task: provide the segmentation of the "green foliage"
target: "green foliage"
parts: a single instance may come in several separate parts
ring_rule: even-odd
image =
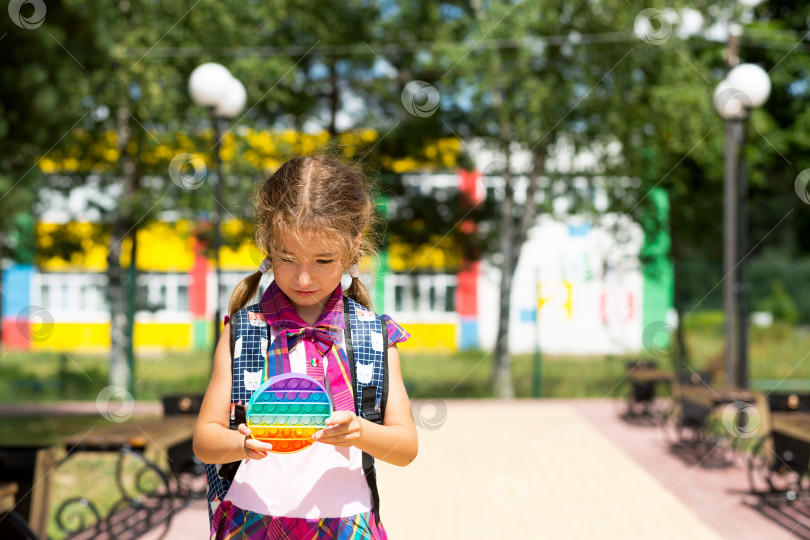
[[[772,311],[776,319],[789,323],[800,322],[805,324],[810,322],[810,291],[806,284],[810,282],[810,257],[790,257],[775,250],[769,250],[750,264],[749,279],[751,286],[751,303],[757,310]]]
[[[518,2],[318,2],[311,0],[230,3],[202,0],[193,6],[147,0],[111,3],[70,0],[48,3],[42,27],[26,30],[0,16],[4,60],[0,69],[0,254],[24,261],[27,241],[20,231],[30,217],[42,182],[39,159],[56,152],[69,153],[79,127],[92,140],[115,131],[131,131],[131,142],[114,166],[96,175],[103,186],[118,185],[130,158],[140,181],[103,220],[108,224],[125,215],[141,225],[161,211],[177,211],[190,218],[223,206],[239,218],[248,214],[245,196],[261,171],[244,158],[245,141],[235,144],[235,158],[227,163],[225,201],[214,201],[210,181],[197,190],[182,190],[167,179],[168,155],[153,161],[141,159],[162,149],[177,149],[184,136],[209,164],[214,140],[207,112],[191,102],[186,89],[191,69],[205,61],[221,61],[248,87],[248,109],[232,128],[300,128],[319,124],[336,133],[336,113],[351,92],[363,105],[354,109],[353,126],[376,128],[383,139],[358,154],[380,179],[386,192],[407,197],[397,172],[388,170],[381,156],[413,157],[438,137],[482,138],[495,148],[530,148],[540,159],[537,171],[552,181],[542,183],[547,209],[553,199],[567,197],[576,211],[592,211],[589,191],[575,188],[575,176],[606,187],[611,210],[628,214],[649,229],[666,226],[671,232],[676,274],[676,302],[688,321],[700,310],[720,308],[723,125],[710,103],[714,87],[725,74],[722,43],[696,36],[682,38],[676,26],[664,42],[652,45],[633,35],[636,18],[644,8],[668,9],[671,3],[616,0],[553,2],[541,0]],[[810,322],[810,291],[807,287],[810,213],[794,191],[795,176],[810,166],[810,110],[806,108],[810,59],[805,48],[793,46],[805,35],[810,6],[798,2],[766,1],[751,9],[737,2],[698,0],[676,6],[700,10],[706,28],[730,16],[746,22],[740,49],[741,59],[764,66],[773,80],[773,93],[763,109],[754,112],[748,124],[746,155],[750,180],[749,275],[752,307],[771,306],[783,319]],[[448,232],[470,258],[495,250],[498,210],[491,205],[470,210],[469,200],[443,201],[412,197],[412,215],[395,215],[390,230],[409,242],[424,243],[428,232]],[[420,116],[408,113],[402,103],[402,87],[415,79],[433,84],[442,98],[435,114]],[[670,222],[646,223],[652,187],[665,189],[670,199]],[[86,173],[48,179],[48,187],[68,191],[87,180]],[[553,153],[587,153],[594,159],[544,162]],[[461,218],[490,222],[471,236],[458,224]],[[65,255],[79,246],[78,239],[63,237],[53,249]]]
[[[774,320],[791,324],[795,323],[798,319],[799,315],[795,302],[787,292],[784,283],[780,280],[772,280],[770,295],[763,299],[760,305],[761,310],[770,312],[773,316]]]
[[[810,290],[806,285],[810,280],[810,257],[793,258],[776,249],[768,249],[762,256],[746,261],[746,271],[750,294],[750,306],[753,311],[771,311],[774,307],[774,280],[779,283],[778,287],[783,292],[777,293],[785,298],[776,304],[788,302],[787,312],[796,312],[793,322],[810,323]],[[704,317],[706,312],[714,312],[722,319],[722,265],[718,262],[687,262],[675,262],[680,277],[679,292],[687,315],[684,322],[687,327],[693,323],[695,319]]]
[[[670,7],[662,2],[600,2],[598,10],[585,0],[557,4],[543,0],[521,2],[381,3],[290,1],[227,3],[204,0],[188,10],[187,6],[142,0],[99,6],[84,0],[49,5],[42,28],[22,30],[3,17],[6,44],[13,43],[0,74],[3,96],[0,112],[0,148],[6,157],[0,169],[0,187],[11,209],[28,208],[36,195],[35,181],[11,187],[25,173],[30,181],[39,171],[24,172],[75,123],[94,134],[115,128],[120,108],[127,112],[137,154],[171,142],[179,127],[190,125],[203,153],[209,154],[211,144],[207,112],[192,104],[186,91],[187,77],[195,66],[210,59],[223,62],[247,85],[249,110],[238,125],[300,127],[312,121],[335,131],[334,112],[349,90],[366,105],[354,118],[356,126],[373,127],[386,134],[375,151],[392,156],[412,156],[437,134],[487,138],[496,146],[508,141],[541,150],[559,143],[590,152],[597,158],[572,173],[614,175],[641,179],[638,189],[609,190],[613,207],[643,218],[646,192],[652,184],[665,188],[672,199],[673,255],[678,259],[707,258],[718,244],[723,130],[711,106],[711,91],[723,73],[722,45],[697,36],[682,40],[675,31],[663,44],[653,45],[636,38],[631,31],[641,9]],[[773,67],[774,91],[765,109],[753,116],[749,138],[768,142],[749,145],[752,210],[751,240],[761,238],[782,210],[801,207],[791,188],[797,172],[810,165],[791,156],[809,155],[806,125],[810,119],[802,100],[809,61],[801,49],[787,55],[772,43],[802,30],[808,7],[767,2],[757,7],[744,35],[742,58]],[[137,216],[175,208],[213,210],[209,183],[192,193],[164,184],[142,186],[134,201],[121,201]],[[401,100],[402,85],[417,79],[432,83],[442,95],[438,112],[421,118],[405,112]],[[785,226],[795,232],[770,239],[786,248],[810,251],[807,238],[797,232],[810,223],[810,213],[797,211]],[[229,164],[228,193],[245,194],[259,172],[238,159]],[[696,1],[677,8],[694,7],[703,13],[707,27],[736,4]],[[140,163],[143,175],[166,176],[166,162]],[[554,189],[564,188],[581,209],[589,202],[561,178]],[[397,190],[397,175],[381,174],[386,185]],[[273,47],[268,54],[252,52],[249,47]],[[619,155],[607,151],[612,142],[622,145]],[[100,105],[108,108],[106,119],[98,116]],[[12,228],[0,221],[0,233]],[[14,212],[0,212],[5,220]]]
[[[696,311],[684,320],[684,325],[687,330],[715,330],[723,327],[724,313],[718,310],[702,310],[700,311]]]

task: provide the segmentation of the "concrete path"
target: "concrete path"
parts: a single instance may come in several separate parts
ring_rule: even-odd
[[[420,456],[407,470],[380,465],[381,491],[384,497],[383,519],[393,538],[644,538],[713,539],[719,537],[708,525],[599,431],[572,406],[552,402],[523,401],[515,403],[495,402],[448,402],[446,423],[432,431],[420,430]]]
[[[801,533],[806,532],[795,522],[788,522],[783,526],[777,526],[756,509],[758,498],[750,494],[746,470],[743,462],[718,467],[722,459],[717,448],[709,455],[675,449],[664,437],[662,428],[628,423],[618,418],[616,406],[605,406],[614,403],[582,400],[572,404],[573,408],[621,450],[642,467],[666,489],[680,500],[723,537],[736,540],[754,540],[799,538],[790,532]]]
[[[592,400],[523,400],[511,402],[491,401],[457,401],[415,402],[413,407],[419,428],[420,450],[417,460],[405,469],[378,463],[383,521],[391,539],[472,538],[621,539],[645,538],[700,539],[731,538],[791,538],[790,530],[774,524],[744,503],[745,473],[739,466],[711,472],[670,452],[658,428],[629,425],[618,418],[615,402]],[[206,505],[199,503],[178,513],[164,538],[202,538],[207,536]],[[143,538],[159,539],[157,532]]]

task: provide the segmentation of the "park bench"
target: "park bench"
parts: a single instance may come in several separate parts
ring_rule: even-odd
[[[657,424],[663,421],[667,407],[661,401],[657,386],[664,384],[670,385],[674,377],[672,372],[659,369],[657,363],[653,361],[643,361],[639,362],[627,362],[626,366],[629,389],[626,408],[622,416],[627,420],[637,421],[643,420],[653,424]]]
[[[761,408],[764,398],[761,393],[733,386],[710,386],[710,374],[706,373],[689,372],[677,374],[673,388],[673,408],[665,428],[670,442],[677,447],[699,457],[705,466],[724,466],[730,464],[739,456],[744,455],[748,414]]]
[[[55,508],[53,513],[56,524],[64,535],[72,539],[135,538],[154,528],[161,527],[167,530],[174,511],[183,506],[190,500],[205,497],[205,482],[202,463],[192,454],[192,439],[201,398],[178,396],[164,399],[164,416],[158,418],[138,419],[117,423],[94,425],[80,433],[59,437],[59,443],[51,446],[0,447],[0,482],[11,479],[20,481],[20,491],[30,494],[17,509],[23,520],[27,519],[33,531],[41,538],[47,538],[47,526],[50,507]],[[89,453],[110,453],[118,455],[114,460],[102,460],[99,470],[93,472],[99,482],[109,482],[116,493],[115,503],[104,505],[91,494],[70,497],[65,500],[52,500],[50,474],[59,474],[60,467],[77,456]],[[8,536],[10,528],[0,523],[0,538],[21,538],[25,536]]]
[[[28,538],[47,538],[48,503],[50,484],[46,480],[60,453],[59,447],[43,445],[14,445],[4,440],[0,446],[0,483],[2,495],[2,512],[0,516],[0,537],[4,540],[12,540]],[[12,507],[7,510],[9,503]]]
[[[38,539],[37,535],[31,530],[25,519],[16,512],[16,498],[15,496],[19,489],[18,484],[13,482],[0,483],[0,520],[8,521],[8,527],[14,529],[16,534],[21,538]]]
[[[163,403],[169,413],[160,418],[130,421],[97,428],[85,434],[69,436],[64,439],[65,455],[58,464],[81,452],[118,452],[114,476],[120,498],[106,515],[102,516],[97,504],[85,496],[62,501],[56,512],[56,521],[60,528],[72,538],[134,538],[158,526],[168,528],[173,512],[191,498],[202,498],[205,493],[202,465],[192,453],[192,440],[199,404],[199,398],[169,399]],[[175,404],[186,411],[172,409]]]
[[[760,496],[762,501],[769,504],[777,504],[794,501],[800,496],[810,494],[810,479],[807,468],[810,464],[810,394],[772,392],[768,394],[761,420],[761,436],[751,451],[748,463],[748,477],[751,491]]]
[[[673,443],[686,443],[695,439],[699,431],[704,428],[708,411],[704,404],[694,402],[685,395],[692,388],[708,387],[711,383],[712,378],[710,373],[706,372],[682,371],[676,371],[671,381],[671,388],[672,398],[670,408],[667,412],[663,425],[666,438]]]

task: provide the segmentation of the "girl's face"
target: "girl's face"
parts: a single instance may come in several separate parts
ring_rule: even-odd
[[[342,250],[339,242],[325,242],[322,237],[310,231],[306,231],[301,236],[300,242],[292,235],[288,235],[281,244],[278,251],[271,255],[274,279],[278,286],[290,299],[299,315],[309,324],[314,324],[322,312],[327,301],[341,280],[345,263],[342,259]]]

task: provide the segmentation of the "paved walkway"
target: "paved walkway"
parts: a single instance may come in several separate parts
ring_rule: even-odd
[[[602,538],[775,539],[791,537],[789,529],[776,525],[745,503],[746,477],[742,467],[709,470],[671,453],[658,428],[629,425],[619,419],[615,402],[591,400],[524,400],[512,402],[480,401],[414,402],[414,412],[419,423],[420,451],[416,462],[403,469],[383,463],[378,464],[384,523],[391,539],[543,537],[553,539]],[[205,538],[208,518],[204,504],[197,504],[177,514],[165,538]],[[158,539],[158,533],[143,538]]]

